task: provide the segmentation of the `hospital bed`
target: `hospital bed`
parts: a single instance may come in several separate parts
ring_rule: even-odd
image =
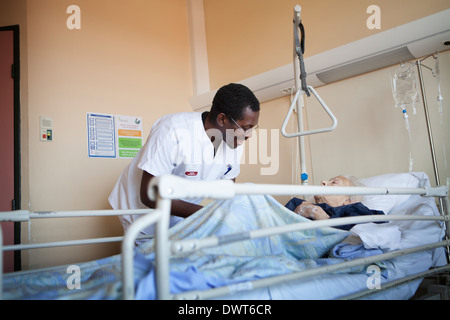
[[[144,215],[130,227],[124,238],[101,238],[98,242],[123,241],[122,254],[80,264],[4,274],[2,281],[3,299],[258,299],[347,299],[360,298],[383,299],[408,299],[413,297],[422,279],[431,275],[440,274],[448,281],[448,254],[444,249],[450,245],[448,240],[449,212],[448,186],[430,187],[428,176],[423,173],[401,173],[377,176],[362,180],[366,187],[329,187],[232,183],[231,181],[191,182],[172,176],[155,178],[148,192],[158,202],[155,211],[140,210],[131,212]],[[387,215],[331,219],[319,221],[311,221],[295,214],[278,202],[270,195],[355,194],[365,195],[364,202],[369,208],[384,210]],[[219,198],[195,214],[169,229],[168,222],[171,199],[200,196]],[[13,221],[53,216],[116,215],[125,213],[106,210],[89,212],[38,213],[20,212]],[[135,248],[135,242],[141,230],[150,224],[156,224],[156,237]],[[34,247],[69,245],[74,243],[53,243],[1,247],[3,250],[28,249]],[[440,213],[434,197],[444,200],[445,212]],[[334,227],[346,224],[356,224],[349,232]],[[73,266],[78,267],[79,283],[74,282]],[[11,213],[0,213],[0,220],[11,220]],[[87,240],[86,245],[96,240]]]
[[[447,297],[450,284],[449,270],[450,204],[448,193],[450,183],[431,187],[428,176],[420,172],[387,174],[363,179],[364,187],[327,187],[311,186],[302,178],[302,185],[243,184],[229,181],[191,182],[171,175],[154,178],[148,191],[150,196],[157,204],[154,210],[113,210],[70,212],[36,212],[22,211],[0,213],[0,221],[28,222],[32,219],[138,214],[143,216],[131,225],[124,237],[119,237],[9,246],[3,246],[0,228],[0,251],[27,250],[38,248],[122,241],[122,254],[84,263],[4,274],[0,271],[0,293],[3,299],[240,299],[251,300],[274,299],[407,299],[414,298],[422,279],[438,276],[443,298]],[[363,203],[370,209],[383,211],[386,215],[351,217],[312,221],[293,213],[272,197],[279,195],[304,196],[337,194],[364,196]],[[333,129],[337,123],[334,116],[312,87],[307,86],[300,41],[296,41],[295,52],[296,95],[286,118],[297,108],[302,108],[301,94],[311,91],[332,119],[333,126],[319,131],[325,132]],[[171,199],[202,197],[216,199],[211,204],[171,228],[169,222]],[[291,135],[285,132],[286,120],[282,127],[283,136],[299,137],[299,150],[304,160],[303,135],[319,133],[304,131],[301,127],[303,120],[298,118],[299,132]],[[136,241],[142,238],[140,231],[153,223],[156,227],[156,236],[136,248]],[[300,22],[297,6],[294,17],[295,33]],[[348,231],[338,229],[343,225],[355,225]],[[305,171],[302,163],[302,175]]]

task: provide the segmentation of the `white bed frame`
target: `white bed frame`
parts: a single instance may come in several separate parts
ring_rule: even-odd
[[[376,262],[412,253],[440,247],[450,247],[450,201],[448,197],[450,178],[445,186],[418,188],[379,188],[357,187],[336,187],[254,184],[241,184],[226,180],[207,182],[193,182],[177,177],[169,175],[153,179],[148,191],[150,197],[157,201],[156,209],[140,210],[108,210],[86,211],[44,212],[13,211],[0,213],[0,221],[26,222],[32,219],[101,216],[114,216],[126,214],[139,214],[144,216],[131,225],[124,237],[115,237],[33,244],[27,244],[3,246],[0,227],[0,251],[22,250],[51,247],[122,241],[123,285],[123,299],[134,299],[133,260],[136,240],[142,237],[139,232],[152,224],[156,225],[155,245],[156,261],[155,277],[157,299],[209,299],[247,290],[251,290],[276,284]],[[427,220],[444,221],[446,228],[446,240],[431,244],[387,253],[367,258],[362,258],[334,265],[243,283],[239,285],[226,286],[205,291],[192,291],[174,295],[169,292],[169,270],[170,258],[179,254],[214,246],[224,245],[232,242],[258,238],[295,231],[352,224],[382,221],[394,221],[398,220]],[[180,198],[201,197],[216,199],[230,199],[237,195],[255,195],[258,194],[285,195],[299,194],[307,196],[320,194],[325,195],[420,195],[426,197],[436,197],[444,203],[444,213],[439,216],[397,216],[393,215],[349,217],[299,223],[221,236],[215,236],[202,239],[174,241],[170,241],[168,236],[171,200]],[[443,267],[437,268],[385,284],[377,292],[426,276],[450,270],[450,263]],[[0,299],[2,295],[3,272],[2,254],[0,254]],[[346,298],[357,298],[374,293],[374,290],[369,289]]]
[[[230,181],[196,182],[190,182],[176,176],[163,176],[152,180],[149,190],[149,196],[158,203],[156,209],[151,215],[147,215],[139,219],[129,228],[122,245],[124,278],[124,299],[134,299],[133,268],[133,251],[136,238],[144,228],[156,222],[155,248],[156,252],[156,282],[158,299],[207,299],[229,294],[241,290],[254,289],[292,280],[307,277],[392,258],[398,256],[440,247],[446,247],[450,246],[449,236],[450,218],[448,193],[450,182],[447,178],[447,186],[420,188],[379,188],[357,187],[328,187],[260,184],[241,184]],[[196,291],[175,295],[171,295],[169,291],[169,260],[171,256],[203,248],[294,231],[351,224],[397,220],[432,220],[445,222],[447,231],[446,240],[433,244],[392,252],[369,258],[364,258],[311,270],[259,280],[247,282],[241,286],[229,286],[212,289],[208,291]],[[283,195],[301,194],[306,196],[319,194],[328,195],[419,195],[429,197],[437,197],[443,200],[445,204],[445,214],[440,216],[397,216],[391,215],[351,217],[301,223],[252,231],[224,236],[193,240],[169,241],[168,236],[168,228],[170,213],[170,204],[172,199],[203,197],[218,199],[228,199],[240,194],[250,195],[260,194]],[[388,285],[388,287],[418,278],[422,278],[424,274],[420,274]],[[431,270],[424,275],[450,269],[450,265],[437,269]],[[365,295],[373,292],[362,292],[361,295]]]
[[[25,210],[21,210],[5,212],[0,212],[0,222],[29,222],[34,219],[70,218],[92,217],[107,216],[117,216],[126,214],[141,215],[149,214],[155,210],[151,209],[136,209],[134,210],[97,210],[75,211],[40,211],[32,212]],[[48,242],[44,243],[4,245],[3,243],[2,228],[0,224],[0,301],[3,297],[3,252],[12,251],[29,250],[33,249],[48,248],[82,245],[97,244],[101,243],[118,242],[123,241],[125,236],[111,237],[95,238],[75,240]],[[149,238],[141,235],[137,239],[142,239]]]

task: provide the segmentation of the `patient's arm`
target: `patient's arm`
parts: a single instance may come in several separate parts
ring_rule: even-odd
[[[315,220],[322,220],[331,218],[329,216],[322,208],[307,201],[303,201],[294,211],[295,212],[303,217]]]
[[[185,218],[191,215],[202,208],[202,206],[197,205],[187,202],[180,200],[172,200],[171,205],[171,214],[177,216]],[[155,177],[144,170],[141,181],[140,194],[141,202],[150,208],[155,208],[156,202],[149,199],[147,191],[151,180]]]

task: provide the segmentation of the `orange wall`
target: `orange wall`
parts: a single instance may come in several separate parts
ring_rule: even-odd
[[[300,1],[292,0],[204,0],[208,55],[211,88],[215,89],[224,83],[243,80],[272,69],[293,63],[293,10],[296,3],[302,6],[302,21],[306,30],[306,57],[346,44],[450,8],[450,2],[446,0],[382,0],[378,1],[364,0],[304,0]],[[417,104],[418,114],[410,117],[412,129],[412,140],[411,145],[400,111],[395,108],[390,83],[390,73],[396,66],[318,88],[318,92],[338,118],[338,127],[334,132],[306,137],[307,165],[311,183],[339,174],[351,174],[362,177],[383,173],[408,171],[410,151],[414,161],[413,170],[427,172],[433,182],[434,177],[422,105]],[[300,176],[297,139],[288,139],[279,134],[278,153],[273,154],[272,162],[277,164],[279,169],[275,175],[261,176],[261,168],[269,166],[260,161],[256,164],[245,163],[241,169],[241,174],[237,181],[243,182],[252,181],[272,183],[300,183]],[[450,170],[443,155],[449,153],[450,147],[448,123],[450,112],[444,112],[442,125],[435,105],[436,83],[430,72],[425,71],[427,89],[437,152],[440,164],[441,182],[450,174]],[[267,138],[270,131],[279,132],[290,105],[289,96],[263,103],[260,119],[260,134]],[[325,128],[332,125],[314,98],[308,98],[305,103],[306,127],[312,129]],[[381,8],[381,30],[368,30],[366,22],[370,15],[365,11],[373,3]],[[449,97],[450,51],[441,54],[442,89],[446,91],[443,95]],[[287,132],[294,132],[297,127],[290,122]],[[258,144],[257,136],[246,144]],[[425,62],[433,68],[433,58]],[[444,98],[448,109],[450,98]],[[287,198],[280,198],[283,203]]]
[[[427,1],[419,0],[342,0],[338,1],[334,0],[231,0],[204,0],[211,89],[219,88],[223,83],[242,80],[258,74],[287,64],[292,62],[293,28],[292,23],[294,6],[298,4],[302,7],[302,20],[306,30],[306,48],[305,57],[319,53],[371,35],[377,32],[386,30],[449,8],[450,4],[449,0],[431,0]],[[381,30],[369,30],[366,26],[366,21],[369,16],[366,12],[368,5],[377,4],[381,10]]]
[[[24,183],[22,208],[34,211],[63,210],[110,209],[107,198],[121,172],[130,160],[116,159],[94,159],[88,157],[86,117],[87,112],[92,112],[141,116],[143,120],[144,136],[147,136],[154,121],[165,113],[191,110],[188,100],[192,93],[186,6],[185,0],[158,1],[138,0],[129,1],[85,0],[74,1],[64,0],[30,0],[26,1],[7,0],[0,2],[0,25],[21,24],[22,50],[21,61],[23,69],[22,88],[22,147]],[[43,242],[97,236],[112,236],[122,234],[122,228],[116,217],[73,220],[32,221],[30,236],[27,223],[23,225],[23,243]],[[47,249],[23,252],[24,268],[30,268],[92,259],[119,252],[119,244],[55,249]],[[53,121],[53,142],[43,142],[39,140],[39,116],[50,117]],[[68,30],[66,22],[71,15],[65,11],[73,3],[81,8],[81,30]]]
[[[77,0],[76,4],[81,8],[81,30],[70,30],[66,28],[67,7],[75,2],[68,0],[2,0],[0,4],[0,25],[21,24],[22,186],[22,209],[39,210],[76,210],[109,208],[107,197],[119,175],[130,160],[90,159],[87,153],[86,112],[96,112],[142,116],[145,138],[154,121],[164,114],[192,110],[189,104],[192,88],[186,0]],[[376,2],[365,0],[302,0],[204,0],[210,83],[212,90],[231,81],[239,81],[292,62],[292,25],[293,8],[298,2],[302,7],[307,36],[306,57],[379,32],[366,29],[366,8]],[[389,70],[384,70],[320,88],[319,92],[339,116],[340,124],[337,132],[315,137],[309,150],[310,166],[320,179],[332,173],[376,174],[383,170],[406,171],[409,153],[407,136],[394,108],[388,80]],[[27,224],[23,225],[23,242],[40,242],[97,236],[115,236],[123,232],[115,217],[59,221],[32,221],[30,235]],[[271,163],[244,164],[239,182],[296,183],[298,178],[298,160],[295,141],[276,136],[279,149],[267,150],[280,170],[275,175],[261,175],[261,167],[269,167]],[[46,249],[23,253],[24,269],[89,260],[120,252],[117,244],[59,249]],[[450,7],[449,0],[379,0],[375,3],[381,7],[382,31]],[[289,106],[289,97],[263,103],[260,126],[269,141],[271,132],[279,129]],[[420,143],[415,146],[416,170],[431,171],[422,120],[418,115],[413,134]],[[51,117],[53,121],[54,141],[49,143],[39,141],[39,116]],[[438,126],[437,139],[440,148],[445,140],[449,154],[448,132]],[[307,101],[309,123],[314,126],[321,117]],[[354,153],[351,163],[344,158],[351,148],[359,151],[360,159]],[[450,68],[450,55],[447,51],[443,56],[443,68]],[[378,151],[368,148],[368,141],[377,141]],[[365,119],[371,119],[370,132],[366,130]],[[330,146],[337,156],[330,157],[327,150]],[[260,143],[261,137],[254,138],[252,143]],[[357,118],[348,116],[355,109]],[[362,139],[355,132],[365,132]],[[449,122],[447,111],[444,124]],[[349,129],[356,122],[357,129]],[[448,88],[448,77],[443,80]]]

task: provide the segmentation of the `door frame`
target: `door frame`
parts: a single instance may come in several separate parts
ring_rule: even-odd
[[[21,141],[20,104],[20,29],[19,25],[8,26],[0,27],[0,31],[13,31],[13,68],[12,68],[14,87],[14,199],[12,205],[12,209],[13,211],[21,209],[21,146],[20,139]],[[21,244],[21,222],[14,222],[14,244]],[[14,251],[14,267],[15,271],[21,270],[21,251]]]

